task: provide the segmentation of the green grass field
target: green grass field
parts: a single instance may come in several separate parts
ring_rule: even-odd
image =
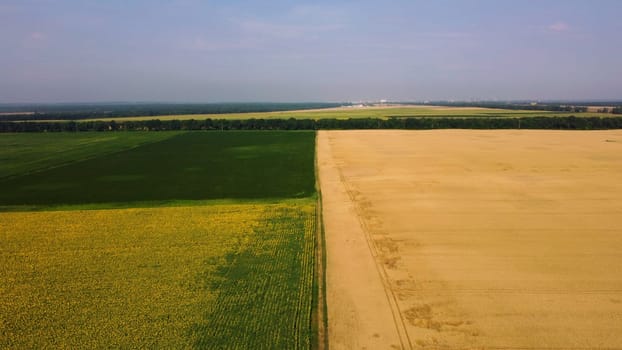
[[[249,132],[121,133],[29,134],[10,135],[0,153],[11,176],[0,180],[0,240],[0,348],[134,348],[257,349],[262,348],[309,349],[314,338],[312,320],[315,270],[316,212],[313,132]],[[91,143],[105,145],[88,149]],[[116,139],[96,140],[96,136]]]
[[[125,134],[103,133],[46,133],[16,134],[0,133],[0,179],[58,166],[77,161],[137,147],[149,143],[160,141],[176,135],[178,133],[162,133],[135,132]]]
[[[196,132],[176,133],[169,137],[164,133],[151,133],[157,142],[147,144],[113,153],[92,154],[91,158],[46,170],[0,180],[0,206],[31,205],[53,205],[211,199],[234,198],[297,198],[311,196],[314,192],[314,132],[287,132],[277,131],[273,132]],[[46,134],[22,134],[13,136],[16,141],[21,135],[23,143],[31,141],[37,145],[37,137]],[[133,133],[114,133],[120,139],[133,139]],[[66,138],[73,138],[74,134],[64,134]]]

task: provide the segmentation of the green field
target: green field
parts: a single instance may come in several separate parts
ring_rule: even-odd
[[[102,133],[48,133],[18,134],[0,133],[0,179],[11,176],[40,170],[123,150],[130,149],[142,145],[163,140],[176,135],[178,133],[161,133],[135,132],[124,134]]]
[[[425,106],[400,106],[396,107],[347,107],[323,109],[273,112],[247,113],[203,114],[127,117],[113,118],[119,121],[160,119],[161,120],[214,119],[286,119],[290,118],[303,119],[321,119],[334,118],[338,119],[359,118],[418,117],[509,117],[532,116],[567,116],[571,115],[582,116],[602,116],[602,113],[578,113],[523,110],[495,109],[474,107],[470,108]],[[103,120],[100,118],[83,121]]]
[[[11,176],[0,180],[0,196],[4,211],[0,210],[0,310],[0,348],[134,348],[257,349],[262,348],[309,349],[314,338],[313,314],[316,230],[316,210],[313,132],[163,132],[159,133],[69,134],[12,134],[0,152]],[[86,149],[95,136],[116,138],[99,141],[107,147]]]
[[[53,205],[183,200],[265,198],[297,198],[311,196],[314,192],[314,132],[286,132],[197,132],[173,133],[168,137],[167,133],[150,133],[158,141],[113,153],[94,154],[87,160],[0,180],[0,206],[31,205]],[[37,143],[37,137],[47,134],[12,134],[14,140]],[[133,133],[115,133],[114,135],[126,143],[125,138],[133,139]],[[8,147],[0,150],[0,154],[12,151]],[[64,138],[72,138],[75,134],[64,134]]]

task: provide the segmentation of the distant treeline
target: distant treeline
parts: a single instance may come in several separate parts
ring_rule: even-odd
[[[531,117],[497,118],[478,117],[466,118],[453,118],[447,117],[433,118],[415,117],[382,119],[374,118],[348,119],[254,119],[234,120],[226,119],[180,120],[105,121],[92,121],[78,122],[74,121],[52,122],[14,122],[0,121],[0,132],[48,132],[107,131],[155,131],[178,130],[312,130],[351,129],[416,129],[420,130],[429,129],[560,129],[565,130],[622,129],[622,117]]]
[[[622,114],[622,106],[620,105],[620,101],[602,102],[583,102],[579,101],[567,102],[556,102],[532,103],[527,101],[509,102],[492,102],[488,101],[476,102],[457,102],[436,101],[428,103],[429,105],[455,107],[477,107],[498,109],[519,110],[535,110],[559,112],[569,112],[576,113],[587,112],[589,106],[616,106],[607,110],[607,111],[614,114]]]
[[[136,116],[156,116],[190,114],[214,114],[237,113],[268,112],[299,110],[336,107],[346,105],[342,103],[325,103],[309,102],[307,103],[221,103],[199,104],[150,104],[146,103],[126,104],[57,104],[43,105],[37,104],[25,105],[5,104],[0,106],[0,113],[31,113],[25,114],[0,115],[0,120],[22,121],[31,120],[74,120]]]

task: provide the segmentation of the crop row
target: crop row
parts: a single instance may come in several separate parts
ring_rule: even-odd
[[[311,299],[313,280],[313,261],[315,220],[312,204],[304,207],[267,207],[260,222],[264,224],[255,226],[252,233],[239,248],[219,270],[219,278],[208,281],[208,288],[217,295],[214,307],[207,311],[204,323],[195,325],[194,333],[197,338],[197,347],[218,349],[225,348],[253,349],[264,348],[281,348],[285,349],[310,348],[310,327]]]

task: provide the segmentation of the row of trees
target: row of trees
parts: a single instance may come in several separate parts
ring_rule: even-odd
[[[189,114],[214,114],[237,113],[264,112],[285,111],[324,108],[338,107],[344,104],[338,103],[304,102],[302,103],[211,103],[207,104],[157,103],[133,103],[111,104],[53,104],[47,105],[43,104],[25,105],[0,105],[0,113],[12,113],[27,112],[31,114],[0,114],[0,120],[20,121],[25,120],[74,120],[136,116],[155,116]]]
[[[372,118],[350,119],[253,119],[238,120],[218,119],[192,120],[179,120],[107,121],[94,121],[78,122],[74,121],[52,122],[14,122],[0,121],[0,132],[48,132],[107,131],[154,131],[177,130],[304,130],[357,129],[570,129],[584,130],[595,129],[622,129],[622,117],[541,117],[495,118],[476,117],[468,118],[397,118],[384,119]]]
[[[622,106],[619,106],[615,107],[606,107],[597,109],[597,113],[601,113],[622,114]]]
[[[610,106],[614,106],[613,111],[618,111],[622,110],[622,106],[619,105],[620,101],[598,102],[581,101],[565,102],[546,102],[534,103],[527,101],[503,102],[486,101],[476,102],[457,102],[435,101],[428,104],[433,105],[456,107],[479,107],[499,109],[522,110],[535,110],[559,112],[564,112],[579,113],[588,111],[588,106],[602,106],[603,108],[598,109],[598,112],[609,112],[613,110]],[[622,114],[619,112],[616,114]]]

